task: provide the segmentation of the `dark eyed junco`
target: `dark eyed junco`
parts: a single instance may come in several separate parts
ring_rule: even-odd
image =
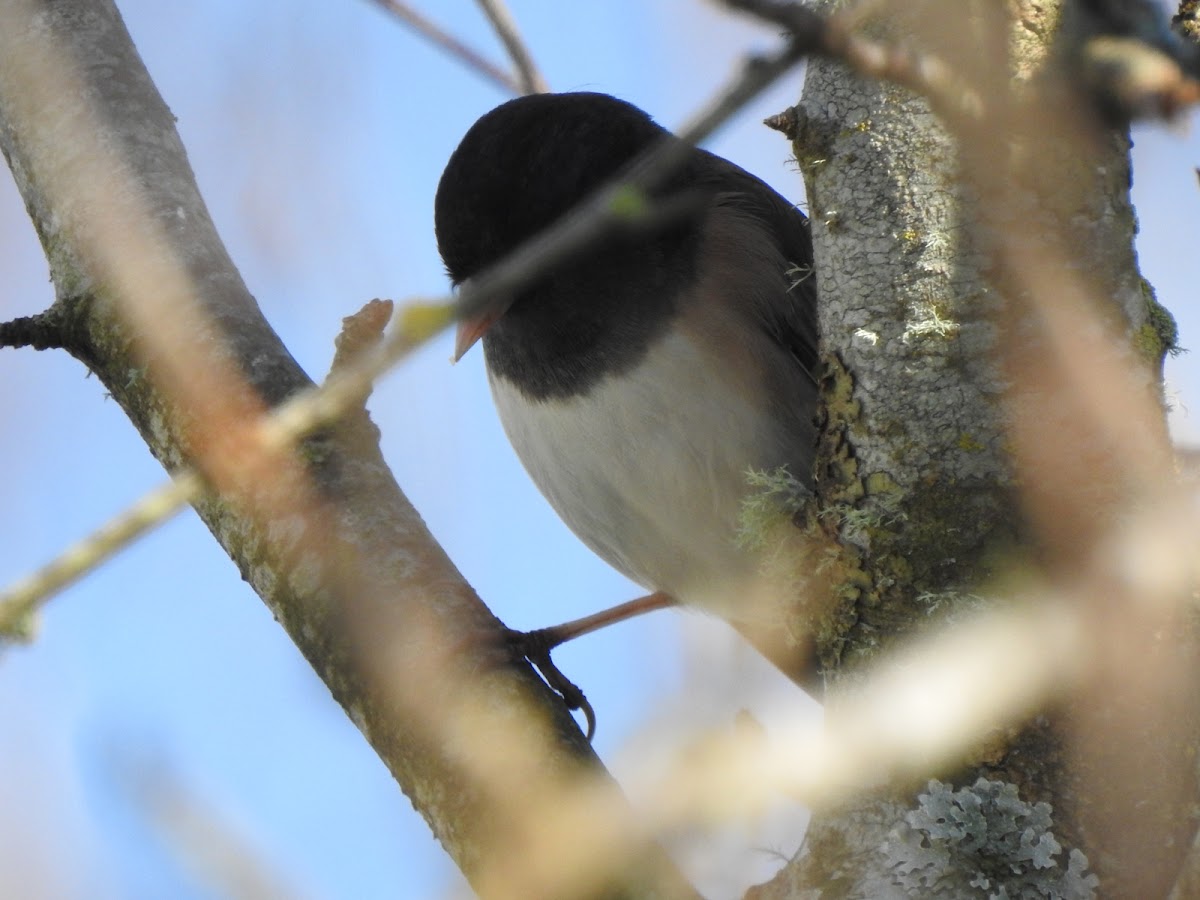
[[[701,149],[690,149],[684,164],[653,193],[651,200],[688,192],[710,195],[693,216],[671,221],[651,233],[610,236],[581,256],[548,272],[516,296],[502,297],[460,326],[456,359],[482,335],[490,384],[505,431],[529,474],[563,520],[597,555],[655,594],[715,613],[756,638],[763,634],[754,612],[757,595],[767,589],[760,556],[737,540],[740,507],[748,492],[747,471],[786,468],[803,486],[810,482],[815,440],[816,292],[807,219],[766,184],[732,163]],[[449,275],[457,286],[554,223],[669,133],[629,103],[595,92],[527,96],[505,103],[478,119],[454,152],[439,183],[435,207],[437,241]],[[795,668],[767,651],[783,669]]]

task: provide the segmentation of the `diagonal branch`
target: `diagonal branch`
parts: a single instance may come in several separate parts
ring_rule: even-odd
[[[506,71],[489,60],[480,53],[446,31],[431,20],[401,0],[373,0],[377,5],[394,15],[419,34],[477,73],[488,79],[513,96],[525,93],[522,86]]]
[[[488,650],[502,630],[430,537],[381,460],[372,425],[359,415],[330,428],[392,362],[452,318],[446,304],[428,304],[400,320],[386,339],[333,373],[321,390],[314,389],[262,318],[212,227],[170,119],[110,2],[20,0],[4,8],[0,31],[0,141],[47,252],[59,297],[53,308],[73,321],[65,346],[99,376],[163,463],[209,491],[189,490],[197,511],[389,767],[462,869],[483,894],[564,896],[598,889],[611,896],[692,895],[637,822],[558,702],[526,667]],[[461,311],[494,290],[510,290],[586,246],[607,229],[629,227],[628,204],[612,204],[614,187],[568,228],[558,229],[461,292]],[[770,59],[756,60],[684,137],[698,140],[801,58],[804,49],[796,41]],[[633,183],[646,188],[676,163],[677,147],[668,141],[640,168]],[[295,449],[295,436],[319,432]]]
[[[549,92],[549,87],[534,62],[531,55],[519,33],[514,19],[502,0],[476,0],[504,45],[517,71],[522,93],[528,94]]]
[[[439,333],[458,315],[468,316],[493,294],[519,290],[548,269],[566,262],[615,229],[657,228],[665,219],[693,212],[695,199],[685,196],[643,206],[617,202],[628,190],[648,191],[681,161],[681,149],[704,138],[800,60],[800,52],[791,45],[770,58],[750,60],[728,87],[680,131],[681,141],[668,140],[652,150],[630,176],[618,178],[558,224],[532,239],[504,260],[462,286],[457,298],[412,302],[402,308],[385,337],[335,369],[320,387],[308,386],[295,391],[258,422],[246,438],[260,454],[280,454],[303,437],[332,424],[367,396],[375,379]],[[24,634],[24,619],[53,595],[201,496],[205,481],[180,472],[174,483],[159,488],[35,573],[0,593],[0,633]],[[62,318],[54,309],[46,314],[50,321]]]
[[[692,891],[647,836],[563,708],[529,669],[487,649],[502,630],[431,537],[387,470],[371,429],[358,417],[293,451],[263,452],[251,437],[261,412],[311,385],[263,318],[215,232],[168,111],[140,61],[113,3],[102,0],[14,0],[0,7],[0,142],[50,262],[60,307],[78,316],[68,348],[98,376],[159,459],[172,471],[191,463],[214,489],[196,502],[197,512],[389,768],[479,893],[490,896],[569,896],[585,892],[560,871],[553,864],[558,857],[589,878],[589,887],[610,896],[694,896]],[[561,839],[573,831],[583,849],[597,841],[577,830],[589,821],[581,812],[572,826],[546,811],[572,807],[580,795],[607,809],[604,868],[586,865]]]

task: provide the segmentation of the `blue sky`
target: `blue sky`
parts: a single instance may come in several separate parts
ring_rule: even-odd
[[[0,654],[0,894],[28,897],[146,898],[215,896],[178,859],[136,801],[139,778],[159,772],[196,797],[305,898],[445,897],[458,891],[455,871],[378,760],[197,520],[187,512],[51,603],[36,644]],[[506,96],[411,34],[366,0],[264,0],[258,3],[165,4],[158,0],[119,3],[149,70],[173,111],[218,228],[271,322],[312,377],[325,373],[341,318],[370,298],[438,295],[447,290],[432,234],[432,199],[443,164],[471,122]],[[533,627],[595,610],[637,592],[572,538],[528,482],[502,436],[487,393],[478,351],[453,368],[445,338],[387,377],[370,403],[399,481],[472,584],[510,626]],[[111,516],[164,478],[119,409],[65,353],[0,352],[0,420],[9,424],[0,457],[6,476],[0,497],[0,581],[11,581]],[[804,703],[715,625],[690,615],[662,613],[583,640],[559,653],[559,662],[587,691],[600,716],[597,747],[620,775],[634,756],[679,740],[686,723],[717,724],[745,705],[769,721],[778,706]],[[774,35],[687,0],[597,0],[559,4],[511,0],[514,13],[552,88],[602,90],[636,102],[669,127],[682,122],[731,71],[740,53],[773,46]],[[1200,203],[1194,170],[1200,147],[1191,129],[1139,130],[1134,164],[1143,270],[1179,319],[1184,346],[1198,343],[1193,289],[1200,279],[1194,246]],[[9,177],[0,175],[0,318],[35,313],[52,299],[44,260]],[[729,895],[770,869],[770,849],[791,853],[799,833],[772,821],[738,829],[684,859],[714,895]],[[758,123],[798,95],[797,75],[728,126],[708,145],[801,201],[802,188],[783,139]],[[1196,360],[1187,354],[1170,363],[1177,435],[1199,442]],[[470,0],[423,4],[456,34],[500,59],[500,49]]]

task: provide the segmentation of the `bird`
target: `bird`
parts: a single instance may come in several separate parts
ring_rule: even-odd
[[[550,662],[549,651],[560,641],[626,615],[671,604],[704,610],[728,620],[792,677],[810,690],[815,683],[811,661],[794,662],[753,610],[766,580],[762,556],[736,537],[749,471],[786,471],[803,494],[812,491],[818,391],[817,299],[809,221],[797,208],[756,176],[703,148],[687,147],[682,162],[646,198],[651,204],[679,196],[699,196],[690,214],[668,218],[650,231],[609,234],[576,256],[537,275],[529,286],[489,300],[459,321],[455,360],[481,338],[490,388],[505,433],[532,480],[567,526],[596,554],[649,592],[645,597],[578,623],[528,633],[522,650],[573,709],[583,708],[591,736],[596,722],[584,695]],[[637,106],[604,93],[531,94],[503,103],[478,119],[451,154],[436,191],[434,215],[437,246],[452,284],[459,287],[549,228],[661,142],[678,140]]]

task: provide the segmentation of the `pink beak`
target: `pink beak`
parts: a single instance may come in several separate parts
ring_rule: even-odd
[[[456,363],[468,352],[507,311],[512,304],[514,298],[501,296],[500,298],[489,298],[483,308],[471,315],[460,318],[457,328],[454,352],[452,362]]]
[[[467,353],[474,344],[478,342],[503,313],[503,310],[497,311],[487,310],[473,317],[460,319],[457,328],[455,346],[452,362],[456,363]]]

